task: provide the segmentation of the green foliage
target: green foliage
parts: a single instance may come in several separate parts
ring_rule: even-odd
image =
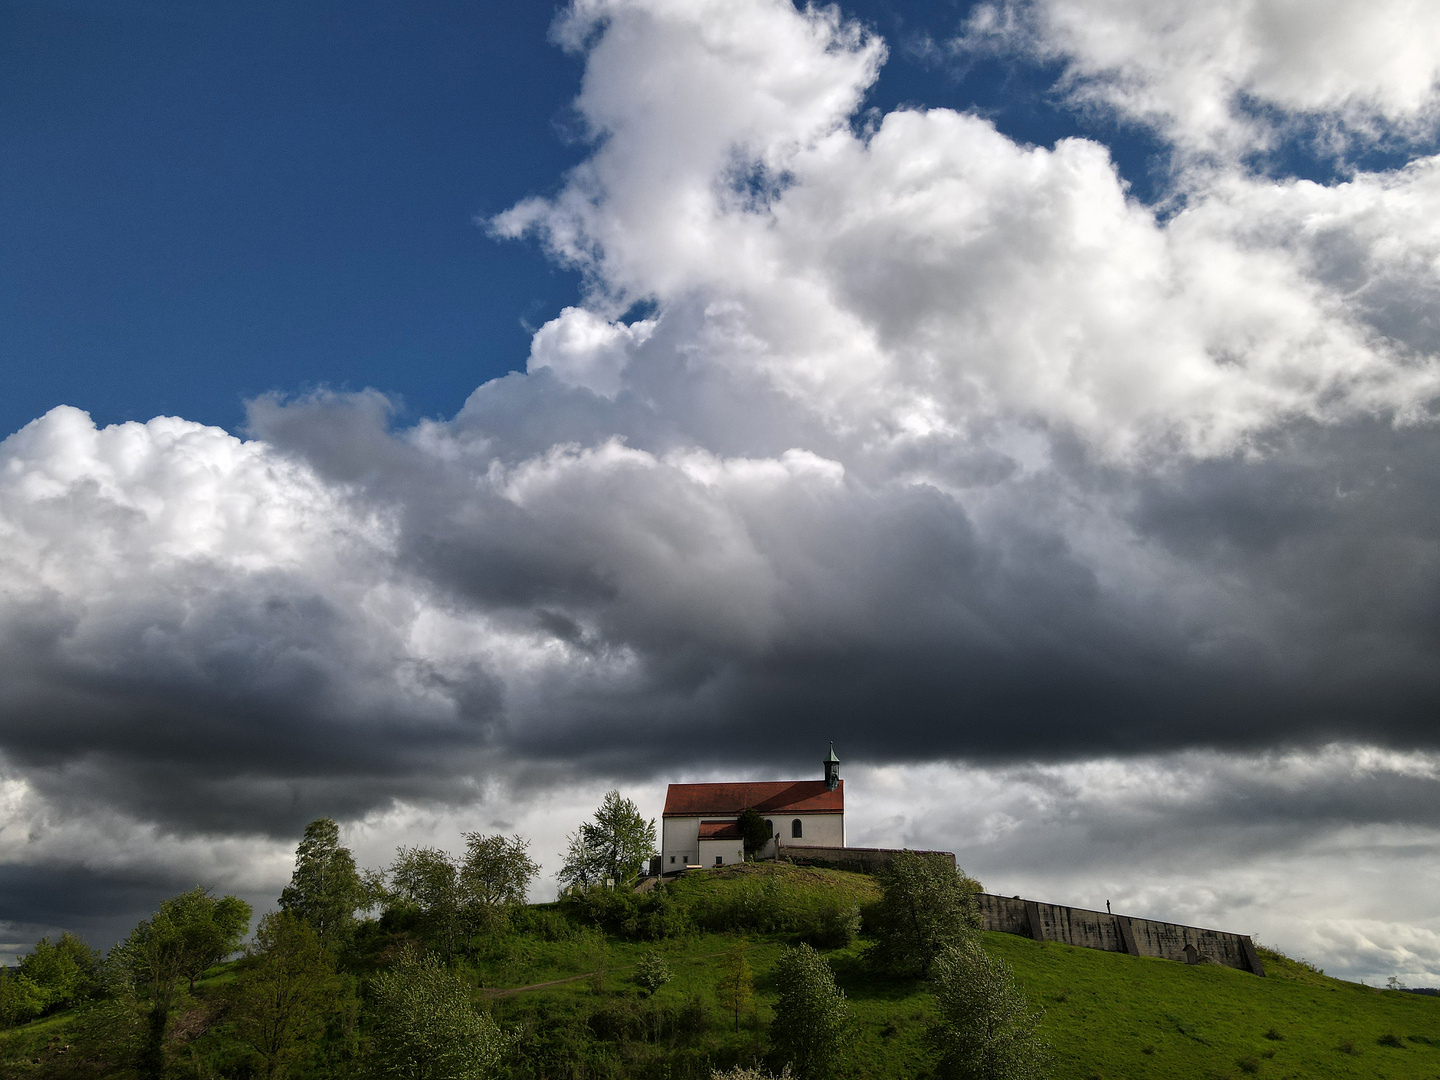
[[[290,884],[281,892],[279,906],[311,924],[327,949],[336,950],[347,944],[354,930],[356,909],[363,905],[367,898],[351,852],[339,844],[339,828],[331,818],[320,818],[309,824],[297,849],[295,866]]]
[[[408,1080],[480,1080],[494,1075],[511,1042],[489,1016],[474,1009],[468,986],[433,956],[419,957],[408,953],[391,967],[378,973],[370,983],[374,1001],[369,1064],[374,1075]]]
[[[627,889],[619,890],[594,886],[583,890],[573,890],[561,900],[562,909],[578,922],[591,925],[630,941],[659,941],[685,933],[691,927],[684,908],[675,903],[670,890],[660,887],[642,895]]]
[[[653,996],[659,989],[673,979],[673,974],[661,955],[652,950],[644,953],[636,965],[634,978],[637,985],[641,987],[649,996]]]
[[[861,927],[859,894],[851,890],[833,887],[833,880],[813,871],[797,871],[787,866],[757,865],[726,871],[707,871],[704,875],[689,873],[672,887],[676,894],[684,896],[696,924],[717,931],[746,931],[790,934],[823,948],[844,948],[853,942]],[[725,888],[706,888],[714,881],[725,881]]]
[[[753,808],[746,808],[739,816],[738,827],[743,839],[746,856],[752,856],[763,848],[771,839],[774,833],[771,824]]]
[[[786,950],[776,968],[775,979],[778,991],[774,1022],[771,1027],[771,1040],[779,1057],[793,1067],[800,1080],[811,1080],[834,1073],[845,1061],[853,1035],[851,1014],[844,994],[836,984],[834,974],[826,959],[808,945],[803,944]]]
[[[385,872],[389,887],[382,904],[387,912],[415,915],[422,932],[448,957],[453,955],[461,926],[461,900],[459,892],[459,870],[449,854],[435,847],[399,847],[396,858]]]
[[[934,983],[938,1013],[930,1034],[939,1056],[937,1075],[955,1080],[1037,1080],[1049,1074],[1049,1051],[1038,1030],[1042,1014],[1031,1010],[1009,964],[988,954],[976,939],[948,948],[934,961]]]
[[[137,925],[126,940],[112,950],[110,961],[134,988],[146,991],[149,998],[147,1030],[140,1056],[140,1076],[159,1079],[165,1068],[164,1041],[170,1010],[181,978],[188,979],[192,989],[197,976],[235,949],[248,928],[251,912],[250,905],[232,895],[214,899],[209,889],[198,888],[164,901],[153,916]]]
[[[459,869],[459,880],[462,896],[461,907],[467,911],[479,914],[478,922],[490,922],[525,903],[529,887],[539,871],[539,865],[529,856],[529,842],[517,835],[511,838],[474,832],[465,834],[466,853]]]
[[[332,965],[315,929],[294,913],[282,911],[264,915],[246,955],[246,969],[232,993],[231,1015],[236,1037],[255,1053],[258,1076],[273,1080],[291,1076],[314,1057],[336,994],[337,982]]]
[[[617,887],[631,882],[639,876],[646,862],[655,853],[656,831],[654,820],[645,821],[634,802],[621,796],[618,791],[609,791],[591,821],[582,824],[576,832],[567,837],[568,848],[558,877],[563,886],[585,888],[609,883]]]
[[[747,954],[748,950],[744,943],[737,943],[726,954],[720,968],[716,987],[718,1000],[725,1012],[731,1016],[735,1030],[739,1030],[741,1014],[750,1011],[754,992],[754,981]]]
[[[974,941],[981,925],[975,898],[981,887],[941,855],[906,851],[897,854],[887,871],[881,876],[882,896],[867,919],[878,941],[870,956],[877,968],[896,975],[927,978],[933,961],[944,950]]]
[[[0,1024],[8,1026],[29,1021],[88,999],[98,991],[99,954],[76,936],[65,931],[53,944],[48,937],[41,939],[15,969],[0,968]]]

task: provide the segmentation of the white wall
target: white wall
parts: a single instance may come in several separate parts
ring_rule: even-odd
[[[774,822],[774,829],[782,850],[788,844],[810,846],[845,847],[845,835],[843,814],[792,814],[787,816],[766,818]],[[802,837],[792,838],[792,822],[798,817],[801,822]]]
[[[699,857],[698,837],[700,818],[662,818],[662,874],[680,870],[688,863],[693,864]]]
[[[756,854],[761,858],[775,857],[777,840],[781,850],[787,844],[811,846],[845,847],[844,814],[794,814],[779,816],[771,814],[765,818],[773,824],[775,838]],[[698,840],[700,817],[662,818],[662,874],[678,871],[687,864],[714,865],[714,852],[702,858],[702,844],[713,843]],[[791,837],[792,822],[798,816],[802,824],[802,837],[796,840]],[[713,842],[736,847],[743,851],[743,842],[738,840]],[[719,815],[707,816],[705,820],[737,820]],[[725,864],[734,861],[726,855]]]
[[[728,865],[744,862],[743,840],[736,838],[728,839],[703,839],[699,841],[700,866],[711,867],[717,865]]]

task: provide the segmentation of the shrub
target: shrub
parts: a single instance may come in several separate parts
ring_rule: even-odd
[[[372,1030],[371,1055],[373,1070],[380,1075],[404,1076],[410,1080],[476,1080],[493,1075],[510,1042],[488,1015],[478,1012],[471,1003],[469,987],[432,956],[421,959],[409,953],[392,966],[376,975],[371,985],[374,996],[374,1022]]]
[[[878,968],[900,975],[928,977],[932,961],[947,949],[976,940],[981,922],[974,897],[980,886],[941,855],[899,852],[881,878],[883,893],[871,916],[877,940],[870,957]]]
[[[936,959],[934,985],[939,1016],[930,1029],[930,1040],[939,1054],[937,1075],[958,1078],[983,1077],[998,1080],[1028,1080],[1048,1075],[1050,1059],[1048,1047],[1038,1031],[1041,1014],[1031,1010],[1008,964],[989,955],[973,940],[947,949]]]
[[[843,992],[837,987],[831,967],[821,955],[807,944],[785,950],[777,966],[775,974],[779,997],[771,1030],[772,1042],[781,1058],[794,1068],[800,1080],[832,1075],[846,1056],[854,1034],[850,1011]]]
[[[1254,1056],[1247,1056],[1237,1060],[1237,1066],[1243,1073],[1255,1073],[1259,1071],[1260,1065],[1259,1059]]]
[[[636,966],[635,975],[635,982],[652,997],[662,986],[671,981],[673,975],[662,957],[654,951],[649,951],[642,956]]]
[[[626,889],[615,889],[599,886],[582,890],[571,890],[561,902],[566,913],[576,921],[598,927],[617,936],[634,941],[657,941],[680,935],[688,931],[690,924],[685,910],[675,903],[666,890],[656,889],[644,894],[638,894]]]
[[[1387,1033],[1380,1036],[1377,1041],[1380,1045],[1397,1048],[1404,1048],[1404,1041],[1398,1036],[1392,1033]]]
[[[861,922],[859,906],[851,896],[820,885],[798,884],[787,879],[781,872],[758,870],[742,879],[727,881],[724,889],[703,892],[693,897],[690,905],[693,921],[702,928],[718,932],[751,931],[759,933],[787,933],[821,948],[840,948],[851,944],[859,933]]]

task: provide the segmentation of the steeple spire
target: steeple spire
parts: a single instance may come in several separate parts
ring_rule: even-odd
[[[829,753],[822,763],[827,790],[834,791],[838,785],[839,781],[838,769],[840,760],[835,753],[832,740]]]

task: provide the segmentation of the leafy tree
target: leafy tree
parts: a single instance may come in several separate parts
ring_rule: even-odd
[[[365,903],[365,894],[351,851],[340,845],[338,825],[331,818],[320,818],[309,824],[297,849],[295,866],[290,883],[282,892],[279,901],[281,910],[290,912],[312,925],[326,948],[334,950],[344,946],[353,934],[356,909]]]
[[[331,963],[315,929],[294,913],[281,911],[269,913],[261,919],[254,941],[247,950],[247,965],[234,992],[232,1015],[238,1040],[251,1047],[259,1060],[258,1074],[268,1080],[279,1080],[302,1068],[313,1057],[324,1028],[336,981]]]
[[[374,1000],[374,1019],[370,1052],[372,1068],[378,1076],[418,1080],[480,1080],[494,1075],[511,1042],[490,1017],[471,1006],[469,987],[432,956],[421,958],[409,953],[392,967],[377,974],[371,984]]]
[[[800,1080],[812,1080],[835,1073],[848,1053],[853,1034],[851,1016],[844,994],[837,986],[829,963],[812,947],[802,944],[785,951],[777,965],[775,974],[779,995],[771,1030],[771,1040],[781,1057],[793,1067]]]
[[[902,975],[928,977],[933,959],[944,949],[976,939],[981,924],[975,895],[981,887],[942,855],[907,851],[897,854],[888,870],[881,877],[882,897],[870,917],[877,940],[870,957],[880,968]]]
[[[237,950],[249,927],[252,911],[249,904],[234,896],[213,897],[208,889],[197,888],[166,902],[170,907],[170,914],[181,935],[183,956],[182,973],[188,980],[192,994],[196,980],[211,966]]]
[[[398,847],[396,858],[388,869],[389,895],[386,901],[387,910],[412,912],[417,915],[424,930],[448,957],[453,954],[459,927],[461,903],[458,868],[449,854],[436,847]]]
[[[148,992],[150,1005],[147,1020],[147,1029],[139,1063],[141,1077],[158,1079],[164,1072],[164,1036],[170,1010],[181,979],[192,978],[232,950],[248,929],[251,907],[232,895],[215,900],[206,889],[199,888],[164,901],[150,919],[144,920],[112,952],[112,960],[134,986]]]
[[[643,954],[636,965],[635,982],[651,997],[664,985],[672,980],[673,974],[659,953],[652,950]]]
[[[656,841],[655,821],[643,819],[633,801],[622,797],[618,791],[610,791],[605,796],[592,821],[584,823],[568,838],[568,850],[558,878],[563,885],[586,887],[611,881],[618,886],[638,877],[646,861],[654,854]]]
[[[66,1008],[93,995],[98,989],[99,954],[74,934],[65,931],[53,944],[48,937],[42,938],[14,969],[0,969],[0,1022],[7,1025],[21,1023],[56,1010]]]
[[[771,840],[773,833],[772,825],[753,808],[746,808],[741,814],[738,820],[738,827],[743,839],[746,856],[752,856],[763,848]]]
[[[740,1015],[749,1010],[753,996],[753,977],[748,961],[746,945],[740,943],[731,948],[722,960],[717,988],[718,997],[722,1008],[733,1016],[734,1027],[738,1031]]]
[[[1037,1029],[1042,1015],[1030,1009],[1008,963],[987,954],[977,941],[972,940],[947,948],[935,961],[934,987],[939,1015],[929,1031],[930,1039],[940,1055],[937,1075],[955,1080],[1036,1080],[1049,1075],[1050,1051]]]
[[[529,843],[517,835],[512,838],[473,832],[465,834],[467,844],[465,856],[459,868],[459,881],[462,897],[462,905],[474,923],[492,922],[525,903],[529,886],[539,872],[539,866],[529,855]]]

